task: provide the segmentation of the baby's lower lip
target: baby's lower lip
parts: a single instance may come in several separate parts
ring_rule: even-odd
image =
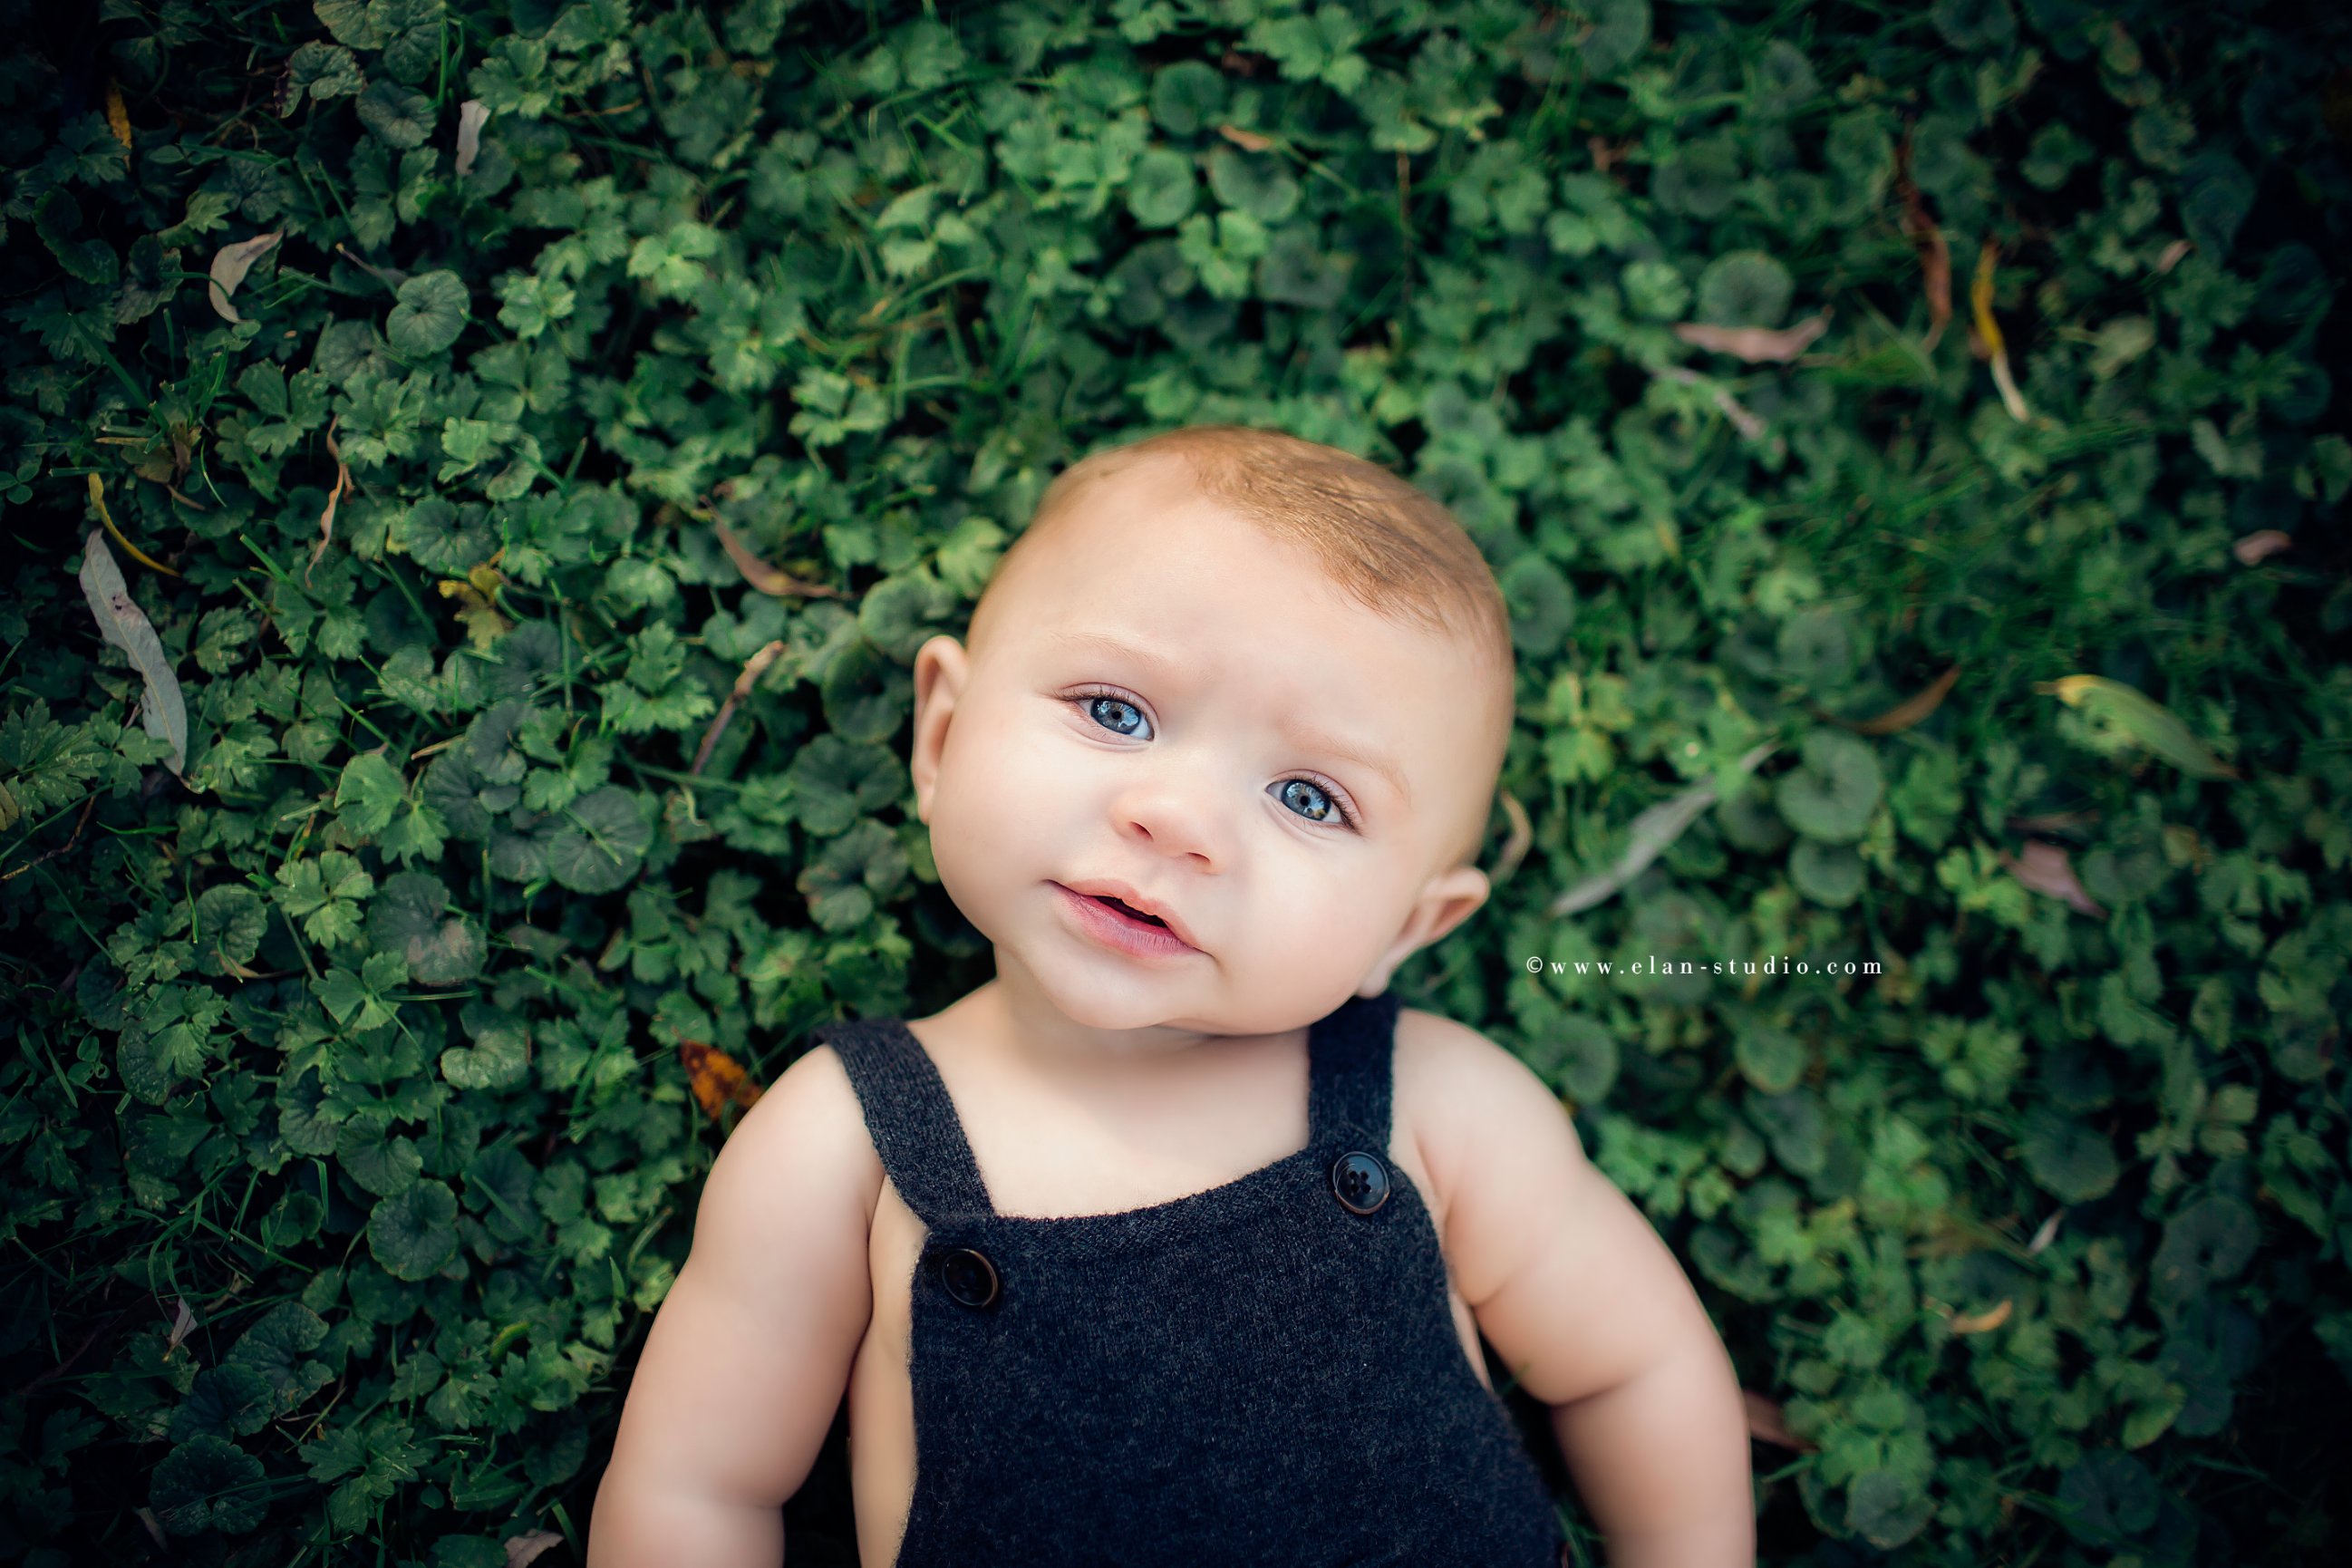
[[[1169,929],[1134,919],[1096,898],[1080,894],[1057,882],[1052,884],[1083,931],[1098,943],[1137,957],[1163,957],[1193,953],[1198,951],[1178,938]]]

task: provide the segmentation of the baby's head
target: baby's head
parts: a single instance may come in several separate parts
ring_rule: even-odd
[[[1244,1036],[1291,1030],[1355,994],[1378,994],[1399,962],[1475,912],[1488,890],[1475,865],[1514,715],[1514,672],[1507,608],[1483,556],[1443,506],[1376,465],[1333,448],[1276,433],[1222,425],[1177,430],[1087,458],[1055,478],[974,610],[968,647],[942,635],[918,650],[913,778],[943,886],[996,951],[1000,977],[1038,990],[1075,1023],[1103,1030],[1168,1026]],[[1114,887],[1165,918],[1166,931],[1139,925],[1092,897]]]

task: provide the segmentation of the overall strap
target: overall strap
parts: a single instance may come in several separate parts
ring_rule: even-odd
[[[1345,1127],[1359,1130],[1373,1142],[1376,1152],[1384,1150],[1389,1141],[1394,1027],[1402,1002],[1392,990],[1373,997],[1351,996],[1309,1027],[1311,1137],[1318,1142],[1338,1136]]]
[[[910,1210],[934,1229],[947,1217],[994,1212],[949,1092],[919,1040],[898,1019],[838,1021],[816,1027],[811,1037],[832,1047],[843,1064],[861,1104],[869,1135],[890,1181]]]

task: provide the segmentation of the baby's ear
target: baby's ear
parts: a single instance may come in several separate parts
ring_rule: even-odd
[[[915,710],[910,770],[916,792],[918,818],[928,823],[930,802],[951,713],[969,671],[968,654],[955,637],[942,634],[929,638],[918,648],[913,667]]]
[[[1430,910],[1425,935],[1422,939],[1423,945],[1435,942],[1466,920],[1486,901],[1492,889],[1485,872],[1475,866],[1462,864],[1433,877],[1424,888],[1418,908]]]
[[[1359,991],[1365,996],[1376,995],[1385,989],[1393,970],[1416,950],[1434,942],[1475,913],[1490,894],[1490,885],[1485,873],[1475,866],[1458,866],[1433,876],[1422,890],[1396,939],[1381,956]]]

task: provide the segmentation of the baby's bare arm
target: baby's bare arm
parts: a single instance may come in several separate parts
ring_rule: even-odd
[[[1446,1196],[1448,1261],[1484,1334],[1529,1392],[1551,1406],[1551,1425],[1581,1498],[1603,1532],[1612,1568],[1749,1568],[1754,1561],[1754,1525],[1745,1412],[1736,1377],[1721,1342],[1681,1268],[1645,1219],[1586,1159],[1565,1109],[1525,1065],[1471,1030],[1443,1034],[1446,1093],[1437,1098],[1423,1152]]]
[[[782,1503],[802,1485],[830,1426],[870,1316],[867,1169],[876,1163],[846,1076],[832,1050],[820,1046],[784,1072],[731,1132],[703,1188],[689,1256],[657,1312],[625,1401],[612,1458],[596,1495],[588,1542],[588,1568],[663,1568],[678,1563],[707,1568],[772,1568],[783,1559]]]

